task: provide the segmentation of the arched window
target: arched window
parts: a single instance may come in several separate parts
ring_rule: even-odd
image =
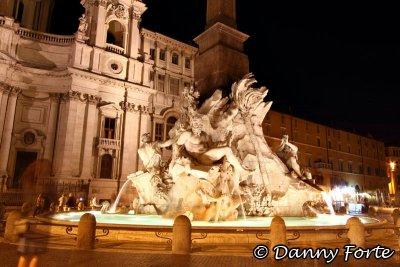
[[[107,179],[112,179],[112,173],[113,163],[113,159],[111,155],[107,154],[106,154],[101,157],[101,165],[100,174],[100,178]]]
[[[170,131],[174,126],[177,120],[178,119],[172,116],[168,118],[166,122],[166,128],[167,140],[169,137],[169,133]]]
[[[124,29],[123,25],[119,22],[115,20],[113,20],[109,22],[109,27],[107,33],[107,41],[105,41],[109,44],[112,44],[120,47],[124,47]]]
[[[172,60],[171,60],[173,64],[178,65],[179,63],[179,55],[177,53],[173,53],[172,56]]]

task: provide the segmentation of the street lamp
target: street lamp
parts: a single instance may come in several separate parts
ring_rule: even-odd
[[[392,161],[390,161],[389,165],[390,167],[390,169],[393,173],[395,171],[396,167],[396,162]]]

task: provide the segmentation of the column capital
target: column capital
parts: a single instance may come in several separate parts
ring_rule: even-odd
[[[121,109],[122,109],[127,112],[132,112],[136,113],[140,112],[141,108],[140,110],[140,105],[134,104],[136,103],[126,102],[120,102]]]
[[[0,82],[0,91],[3,91],[4,94],[16,95],[20,94],[22,90],[19,88],[15,86],[12,86],[2,82]]]
[[[147,9],[146,5],[141,1],[134,1],[133,4],[130,14],[131,19],[132,19],[136,20],[140,22],[141,21],[141,17],[142,15]]]
[[[75,91],[68,91],[68,92],[60,94],[60,99],[62,102],[71,101],[78,101],[85,102],[85,100],[84,96],[81,92]]]
[[[94,104],[96,105],[101,102],[101,97],[96,96],[94,95],[88,94],[84,94],[83,96],[86,101],[90,104]]]

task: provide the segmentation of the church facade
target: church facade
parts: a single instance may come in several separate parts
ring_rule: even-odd
[[[197,52],[196,48],[155,32],[140,27],[139,23],[146,6],[140,1],[82,1],[86,11],[80,19],[79,29],[75,36],[58,36],[35,30],[44,29],[29,20],[37,16],[34,8],[25,8],[21,15],[22,1],[8,1],[14,5],[15,14],[0,17],[0,96],[1,106],[0,117],[1,141],[0,164],[1,192],[16,191],[32,183],[37,187],[50,184],[62,191],[84,184],[89,185],[88,194],[99,194],[99,198],[107,198],[117,190],[124,177],[138,169],[139,163],[137,152],[141,135],[150,132],[155,139],[164,138],[169,127],[176,122],[179,110],[179,92],[186,86],[191,86],[194,81],[194,57]]]
[[[141,135],[150,132],[153,140],[165,140],[179,115],[180,92],[186,87],[196,84],[198,90],[203,94],[209,94],[215,89],[226,86],[249,72],[248,57],[244,54],[243,44],[249,36],[237,30],[235,0],[208,0],[206,30],[195,39],[198,48],[144,28],[140,26],[141,15],[146,11],[146,5],[140,0],[81,0],[86,12],[81,16],[78,30],[74,36],[55,35],[46,33],[53,0],[32,1],[28,0],[5,0],[0,5],[0,193],[16,194],[25,188],[38,191],[50,187],[55,193],[75,191],[91,196],[95,195],[100,199],[108,199],[119,190],[127,175],[140,169],[140,161],[137,155]],[[384,146],[382,142],[333,129],[331,138],[329,127],[313,125],[306,128],[306,122],[298,118],[299,127],[295,118],[273,111],[265,121],[265,135],[270,142],[278,141],[282,134],[289,134],[301,150],[300,159],[304,166],[308,166],[315,175],[322,177],[320,183],[331,187],[345,180],[351,185],[357,185],[364,190],[387,190],[387,178],[384,173],[385,168]],[[344,137],[340,141],[340,131]]]

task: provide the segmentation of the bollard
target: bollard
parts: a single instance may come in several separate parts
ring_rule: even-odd
[[[400,219],[398,219],[395,225],[397,230],[397,231],[394,232],[398,234],[398,238],[399,237],[400,225]],[[400,248],[400,237],[398,240],[398,244]]]
[[[347,220],[346,226],[348,229],[347,237],[350,239],[350,244],[356,245],[358,247],[364,248],[366,243],[365,242],[365,228],[363,224],[361,222],[359,218],[355,217],[352,217]]]
[[[8,216],[6,221],[6,225],[5,229],[4,238],[6,241],[14,243],[19,241],[19,235],[17,231],[16,232],[16,227],[15,223],[18,221],[22,218],[22,213],[19,211],[12,211]]]
[[[398,209],[394,209],[391,216],[392,216],[393,220],[393,223],[395,226],[400,216],[400,210]]]
[[[173,255],[174,254],[190,254],[191,250],[191,223],[188,217],[184,216],[185,215],[181,215],[177,217],[176,217],[174,221],[173,228],[172,250]]]
[[[81,216],[78,226],[77,247],[79,249],[89,250],[94,248],[95,243],[96,225],[96,220],[95,216],[89,213],[85,213],[85,214]]]
[[[270,239],[271,243],[270,250],[271,250],[277,245],[287,245],[286,232],[286,226],[284,220],[279,216],[275,216],[272,220],[270,228]]]

